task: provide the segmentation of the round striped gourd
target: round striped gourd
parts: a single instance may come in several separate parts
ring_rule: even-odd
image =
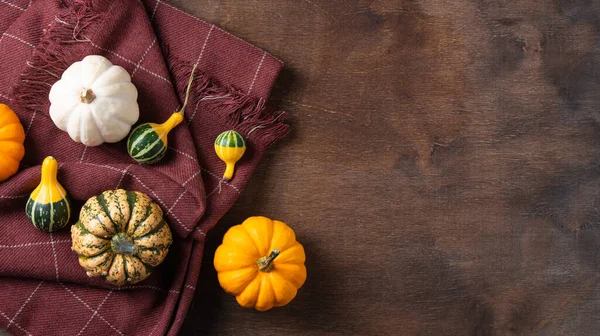
[[[102,276],[109,282],[120,287],[127,283],[135,284],[147,278],[155,267],[162,263],[167,254],[172,241],[172,235],[168,225],[164,220],[161,208],[148,196],[139,192],[119,189],[106,191],[99,195],[90,198],[83,206],[80,215],[79,221],[71,227],[72,249],[78,254],[80,265],[87,271],[87,275],[91,277]]]
[[[135,160],[140,163],[148,164],[152,164],[161,160],[164,156],[168,147],[168,133],[183,120],[183,114],[175,111],[166,122],[161,124],[151,123],[145,123],[140,125],[133,130],[129,137],[127,144],[129,155]]]
[[[173,113],[167,121],[161,124],[151,123],[144,123],[135,128],[131,133],[128,139],[127,144],[129,155],[137,162],[145,164],[153,164],[159,161],[165,156],[168,145],[168,135],[170,131],[183,121],[185,110],[187,104],[196,66],[195,64],[192,70],[190,76],[186,91],[185,101],[181,110]]]
[[[26,213],[29,219],[35,227],[44,232],[53,232],[61,229],[67,225],[69,221],[71,212],[71,207],[65,190],[57,179],[58,163],[53,157],[49,156],[43,162],[41,172],[41,182],[31,194],[26,205]]]
[[[229,130],[222,133],[216,138],[214,146],[217,156],[227,165],[222,179],[227,181],[232,179],[234,172],[236,162],[244,155],[246,148],[245,142],[242,136],[237,132],[233,130]]]

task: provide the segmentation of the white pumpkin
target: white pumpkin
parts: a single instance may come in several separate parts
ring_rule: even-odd
[[[87,56],[81,61],[73,63],[62,75],[61,79],[52,86],[49,97],[51,103],[50,110],[51,118],[58,128],[67,132],[74,141],[82,143],[87,146],[96,146],[105,142],[112,143],[120,141],[128,135],[132,125],[136,123],[139,117],[139,107],[137,103],[137,97],[138,93],[127,71],[121,67],[113,64],[107,59],[98,55]]]

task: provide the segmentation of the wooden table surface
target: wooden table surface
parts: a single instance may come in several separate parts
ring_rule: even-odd
[[[273,92],[272,103],[290,113],[291,135],[270,150],[234,208],[209,235],[197,294],[181,334],[186,335],[599,335],[600,324],[600,2],[547,0],[496,1],[420,0],[173,0],[174,5],[216,24],[281,58],[286,64]],[[264,313],[243,309],[219,287],[211,258],[225,231],[249,216],[259,214],[283,220],[293,226],[307,253],[308,280],[291,305]]]

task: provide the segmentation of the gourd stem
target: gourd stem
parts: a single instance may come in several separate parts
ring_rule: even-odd
[[[56,182],[57,180],[58,162],[51,156],[49,156],[44,159],[42,165],[41,180],[42,184],[50,184]]]
[[[191,89],[191,85],[193,80],[195,70],[197,66],[197,64],[194,64],[190,76],[186,90],[185,98],[183,106],[179,112],[179,113],[183,115],[188,102],[190,89]]]
[[[125,254],[132,255],[137,252],[136,246],[130,238],[124,233],[118,233],[112,238],[111,242],[111,246],[114,252],[118,254]]]
[[[280,252],[278,248],[274,248],[276,249],[273,249],[269,256],[267,256],[260,258],[257,262],[260,271],[264,272],[268,272],[272,270],[274,266],[273,261],[279,256]]]

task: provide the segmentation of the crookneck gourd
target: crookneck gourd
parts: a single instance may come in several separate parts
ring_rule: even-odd
[[[121,286],[127,283],[135,284],[147,278],[155,267],[162,263],[166,256],[172,241],[172,235],[168,225],[163,218],[163,213],[160,207],[148,196],[139,192],[119,189],[106,191],[89,199],[84,205],[81,211],[79,221],[71,228],[72,242],[72,248],[79,256],[79,263],[87,271],[87,275],[91,277],[100,276],[116,286]]]
[[[61,229],[67,225],[69,221],[71,212],[71,208],[67,193],[61,184],[57,181],[58,164],[55,158],[49,156],[43,161],[41,171],[41,179],[40,183],[31,194],[26,205],[26,213],[29,219],[35,227],[44,232],[53,232]]]
[[[218,273],[218,279],[222,287],[229,293],[235,295],[238,303],[245,308],[254,308],[260,311],[265,311],[272,308],[286,305],[295,297],[299,288],[304,284],[307,274],[305,264],[305,253],[301,244],[297,242],[294,231],[284,223],[264,217],[250,217],[241,224],[231,227],[223,238],[223,242],[216,251],[214,259],[214,265]]]
[[[162,124],[152,123],[144,123],[136,127],[131,133],[127,142],[128,153],[133,159],[139,163],[146,164],[153,164],[159,162],[165,156],[168,146],[168,138],[169,132],[184,120],[184,115],[188,100],[196,66],[194,65],[191,72],[186,90],[184,103],[181,109],[175,112]]]
[[[24,146],[25,134],[24,130],[17,115],[5,104],[0,104],[0,182],[4,181],[16,173],[18,170],[20,162],[24,156],[25,152]]]

